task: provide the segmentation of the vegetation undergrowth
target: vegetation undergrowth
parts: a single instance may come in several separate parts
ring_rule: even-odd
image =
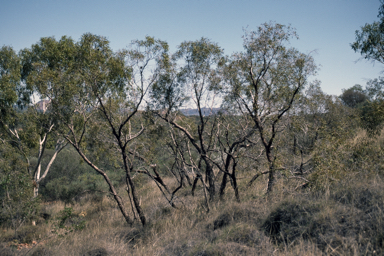
[[[22,226],[16,238],[12,229],[2,226],[0,255],[190,255],[379,255],[384,253],[384,181],[382,167],[384,160],[379,153],[384,140],[384,135],[372,140],[359,132],[355,138],[346,141],[350,146],[344,145],[344,157],[338,158],[339,165],[344,167],[338,179],[330,179],[326,187],[310,186],[297,188],[295,181],[280,176],[276,184],[276,189],[269,195],[259,193],[266,190],[264,178],[256,182],[247,190],[242,190],[242,202],[237,202],[233,194],[228,192],[223,200],[213,200],[208,213],[199,194],[191,195],[189,186],[182,188],[183,197],[178,198],[177,208],[172,208],[151,180],[143,181],[139,189],[143,191],[141,201],[149,222],[144,227],[137,221],[131,226],[125,223],[114,200],[107,196],[100,197],[86,196],[70,205],[60,201],[51,202],[43,204],[36,226],[28,225]],[[171,187],[178,185],[170,183],[174,180],[167,178],[163,181]],[[350,164],[351,158],[357,151],[359,157],[353,158],[354,166]],[[367,161],[366,156],[374,155],[375,161]],[[313,169],[312,175],[325,170]],[[240,180],[240,186],[246,186],[245,181]],[[197,188],[196,193],[202,193],[201,189]]]

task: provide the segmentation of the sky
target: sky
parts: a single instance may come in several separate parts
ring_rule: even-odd
[[[291,41],[291,45],[303,53],[312,54],[319,68],[318,75],[312,79],[320,80],[323,91],[329,94],[340,95],[342,90],[357,84],[364,86],[369,79],[377,78],[384,69],[382,64],[364,60],[350,48],[355,39],[355,32],[364,25],[378,20],[377,15],[380,4],[380,0],[184,0],[74,0],[59,1],[55,0],[0,0],[0,46],[11,46],[17,51],[25,48],[29,48],[43,37],[53,36],[58,40],[65,35],[78,41],[83,33],[91,33],[104,36],[108,39],[113,50],[126,49],[132,40],[143,39],[148,35],[169,42],[171,52],[183,41],[196,40],[205,37],[221,46],[227,55],[243,50],[242,41],[243,30],[256,30],[262,24],[270,21],[295,27],[300,39]]]

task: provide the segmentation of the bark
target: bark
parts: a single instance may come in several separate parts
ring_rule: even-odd
[[[235,193],[235,197],[238,202],[240,202],[240,197],[238,187],[237,185],[236,170],[237,163],[234,159],[232,167],[232,172],[231,176],[233,188]]]
[[[222,181],[220,186],[220,190],[219,194],[220,200],[223,200],[225,192],[225,190],[227,182],[228,175],[229,174],[225,173],[223,175]]]
[[[200,115],[200,124],[198,130],[199,142],[195,140],[195,139],[186,128],[183,127],[173,121],[169,119],[165,116],[163,116],[158,113],[155,114],[159,117],[170,124],[175,128],[182,132],[188,139],[197,151],[201,157],[205,164],[205,175],[209,185],[208,189],[209,195],[209,200],[213,201],[216,193],[215,188],[215,184],[214,175],[211,163],[209,161],[206,148],[210,149],[208,144],[208,147],[204,142],[203,131],[204,133],[204,123],[203,116],[200,109],[198,107]],[[193,187],[192,191],[195,189]]]
[[[139,216],[141,222],[144,227],[146,223],[146,219],[139,202],[135,186],[132,180],[130,175],[130,171],[132,171],[132,166],[128,166],[127,157],[127,156],[123,147],[122,150],[122,156],[124,160],[124,167],[126,171],[126,182],[129,187],[130,187],[132,196],[132,199],[135,206],[135,208]]]
[[[143,226],[146,224],[146,219],[140,205],[137,194],[135,186],[131,178],[130,173],[133,169],[132,163],[128,163],[128,157],[126,152],[126,148],[129,142],[140,136],[144,132],[144,127],[136,134],[132,136],[131,132],[129,132],[129,139],[126,139],[123,143],[122,139],[123,129],[125,125],[129,123],[131,119],[137,112],[143,98],[145,94],[141,94],[140,98],[137,104],[134,109],[120,124],[117,130],[113,123],[112,118],[109,114],[103,103],[102,99],[98,95],[97,97],[100,105],[100,109],[106,119],[108,124],[112,130],[112,134],[116,139],[118,146],[120,150],[124,165],[124,169],[126,174],[126,184],[131,190],[132,199],[136,210],[139,216],[141,222]]]
[[[191,191],[192,196],[194,196],[194,192],[196,188],[197,183],[199,179],[199,177],[195,177],[195,179],[194,179]]]
[[[55,153],[54,153],[45,169],[45,170],[42,176],[40,178],[41,170],[41,159],[37,167],[37,171],[35,175],[34,182],[34,198],[38,196],[38,191],[40,182],[46,177],[51,167],[57,156],[60,152],[67,144],[62,140],[58,140],[55,149]],[[40,149],[41,155],[39,152],[39,158],[42,158],[42,154],[43,150],[41,148],[42,144],[40,142]],[[45,148],[45,144],[44,142],[44,146]]]
[[[252,178],[249,182],[247,186],[248,187],[250,187],[257,178],[262,175],[267,174],[270,172],[268,171],[264,171],[266,172],[262,172],[258,173],[252,177]]]
[[[123,202],[121,197],[118,195],[116,190],[111,181],[106,173],[95,165],[88,159],[77,145],[67,137],[68,142],[72,145],[73,145],[76,150],[86,163],[90,166],[97,172],[102,175],[104,179],[108,185],[111,193],[119,208],[127,224],[132,225],[133,223],[126,210]]]
[[[126,177],[126,181],[129,185],[131,189],[132,199],[134,203],[135,208],[139,216],[141,222],[144,227],[146,224],[146,219],[144,214],[141,208],[140,203],[138,199],[137,193],[135,188],[134,183],[133,183],[131,178],[130,175],[127,175]]]
[[[273,187],[274,183],[274,173],[273,166],[271,166],[268,174],[268,182],[267,193],[268,195],[271,191],[272,192]]]
[[[268,194],[272,191],[274,183],[275,183],[274,178],[274,159],[272,157],[271,149],[268,147],[266,150],[267,158],[269,165],[268,179],[267,194]]]
[[[203,184],[204,194],[206,201],[207,210],[205,211],[209,212],[210,210],[210,206],[209,201],[213,199],[208,200],[208,198],[206,186],[204,181],[201,177],[200,180],[201,180]]]
[[[210,163],[209,163],[207,158],[203,158],[206,165],[206,177],[208,181],[209,186],[208,188],[209,196],[209,200],[212,201],[214,200],[215,194],[215,186],[214,175],[212,167]]]
[[[238,202],[240,202],[240,197],[237,182],[236,174],[236,170],[237,162],[230,156],[229,155],[226,161],[225,168],[225,170],[223,176],[223,177],[220,188],[220,200],[223,200],[224,195],[227,182],[228,182],[228,177],[229,177],[233,188],[235,193],[235,197]],[[229,172],[229,166],[232,161],[232,172]]]
[[[236,201],[239,202],[241,201],[240,198],[238,187],[237,182],[236,176],[234,174],[232,177],[233,185],[233,187],[235,194]]]

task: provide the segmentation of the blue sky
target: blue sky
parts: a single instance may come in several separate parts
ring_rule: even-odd
[[[77,41],[84,33],[89,32],[107,37],[114,51],[127,47],[132,39],[142,39],[148,35],[167,41],[173,51],[184,40],[195,40],[206,37],[219,44],[227,54],[242,50],[243,27],[254,31],[262,23],[271,21],[295,27],[301,39],[290,42],[303,53],[312,53],[320,69],[316,79],[320,80],[322,89],[327,93],[339,95],[343,88],[348,88],[356,84],[365,85],[366,81],[379,76],[384,68],[380,63],[373,64],[364,60],[357,61],[361,56],[353,51],[349,45],[355,40],[355,31],[365,24],[378,20],[377,15],[380,4],[379,0],[217,0],[124,0],[111,0],[107,1],[95,0],[68,0],[64,1],[50,0],[0,0],[0,46],[5,45],[11,46],[16,50],[28,48],[42,37],[53,36],[57,39],[66,34]]]

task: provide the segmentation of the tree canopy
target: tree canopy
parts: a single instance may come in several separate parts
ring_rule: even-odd
[[[357,40],[350,45],[355,52],[359,52],[364,58],[368,60],[377,61],[384,64],[384,2],[381,0],[381,5],[379,9],[379,13],[377,17],[381,20],[374,22],[371,24],[365,24],[360,30],[356,30],[355,34],[356,38],[354,39]]]

